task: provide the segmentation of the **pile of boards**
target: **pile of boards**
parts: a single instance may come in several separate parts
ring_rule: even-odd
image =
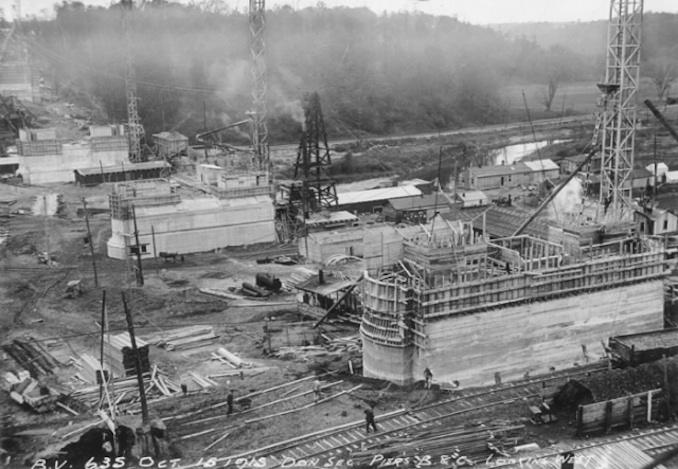
[[[2,349],[18,363],[23,368],[29,372],[32,377],[36,378],[42,375],[47,375],[52,374],[54,369],[61,364],[38,342],[33,337],[26,340],[15,339],[9,344],[2,346]]]
[[[131,377],[115,379],[109,383],[108,389],[110,393],[108,397],[101,395],[100,386],[98,384],[82,387],[72,392],[71,397],[76,399],[91,408],[98,408],[101,402],[110,399],[115,405],[128,410],[135,408],[140,404],[140,400],[138,386],[138,381],[136,376]],[[147,398],[151,403],[154,398],[169,396],[173,395],[181,391],[180,386],[175,383],[154,365],[152,371],[143,374],[144,386]]]
[[[292,359],[305,361],[317,357],[322,357],[337,356],[344,357],[361,352],[361,343],[358,336],[330,339],[323,334],[323,337],[327,340],[325,344],[321,345],[296,346],[280,347],[272,354],[275,356],[284,359]]]
[[[104,360],[110,371],[115,377],[121,377],[136,375],[136,359],[132,349],[130,338],[128,333],[121,333],[121,334],[104,337]],[[144,340],[137,338],[136,341],[137,348],[140,356],[142,373],[150,372],[151,369],[149,357],[149,346]]]
[[[26,404],[38,413],[46,412],[54,409],[58,399],[58,394],[45,386],[40,386],[38,381],[30,377],[28,371],[23,370],[16,375],[10,371],[3,374],[3,381],[4,389],[8,392],[13,400],[20,404]]]
[[[168,331],[152,336],[145,337],[149,343],[163,347],[168,350],[187,350],[206,346],[215,343],[218,336],[215,334],[212,326],[203,326],[198,325],[180,328]]]

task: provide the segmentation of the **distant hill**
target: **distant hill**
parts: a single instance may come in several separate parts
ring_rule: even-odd
[[[591,22],[541,23],[517,23],[492,25],[493,29],[506,35],[506,37],[514,39],[522,37],[533,41],[540,47],[548,49],[554,46],[562,47],[576,53],[591,56],[604,55],[607,42],[607,35],[608,21],[595,21]],[[662,13],[645,13],[643,19],[642,42],[643,46],[641,56],[645,60],[654,60],[660,58],[665,58],[678,62],[678,14]]]

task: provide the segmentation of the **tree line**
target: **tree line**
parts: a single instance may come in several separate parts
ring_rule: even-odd
[[[329,135],[360,139],[374,135],[437,130],[500,123],[503,117],[502,86],[519,83],[557,86],[553,81],[595,80],[603,69],[604,49],[592,54],[577,51],[555,42],[543,47],[534,37],[469,24],[452,18],[405,12],[379,15],[365,8],[328,8],[321,5],[296,11],[287,5],[266,11],[269,126],[271,143],[295,142],[299,136],[301,114],[300,103],[303,91],[319,92]],[[132,12],[133,55],[138,85],[138,112],[148,134],[175,129],[191,137],[205,128],[212,129],[243,119],[252,106],[248,14],[217,6],[224,4],[214,0],[186,5],[156,0]],[[55,90],[68,96],[86,95],[96,101],[111,122],[125,122],[126,114],[121,6],[88,7],[77,1],[63,2],[56,6],[54,20],[25,22],[30,50]],[[676,28],[671,32],[652,32],[644,45],[658,62],[677,52]],[[658,16],[663,28],[676,22],[678,15]],[[243,132],[231,134],[234,140],[244,140],[247,136]]]

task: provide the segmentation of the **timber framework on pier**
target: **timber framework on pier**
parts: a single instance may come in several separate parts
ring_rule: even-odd
[[[475,363],[480,369],[496,369],[510,375],[542,369],[547,363],[519,367],[505,357],[513,350],[521,360],[530,359],[530,353],[552,355],[545,371],[556,362],[561,366],[590,358],[586,351],[608,338],[610,333],[630,333],[647,331],[661,326],[663,320],[661,279],[666,275],[666,251],[661,242],[649,238],[629,237],[604,244],[586,246],[574,253],[555,243],[527,236],[510,237],[490,241],[476,234],[462,222],[423,226],[421,233],[404,240],[404,259],[393,269],[375,276],[365,275],[362,286],[364,314],[361,327],[367,374],[403,382],[414,379],[433,363],[440,363],[438,373],[455,380],[459,375],[470,376],[471,370],[445,362]],[[496,345],[505,341],[508,348],[497,350]],[[467,346],[463,345],[468,337],[476,337]],[[383,366],[390,358],[393,367]],[[568,348],[569,355],[558,348]]]

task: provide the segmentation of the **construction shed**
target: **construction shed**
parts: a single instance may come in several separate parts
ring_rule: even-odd
[[[157,147],[157,157],[167,160],[186,153],[188,148],[188,137],[187,137],[176,131],[171,131],[167,132],[162,132],[157,134],[153,134],[153,140]]]
[[[312,232],[334,230],[341,228],[346,228],[358,226],[359,222],[359,218],[355,215],[346,211],[339,211],[335,212],[321,211],[323,212],[311,213],[308,218],[304,220],[308,232]]]
[[[656,235],[660,235],[670,233],[675,233],[678,229],[678,215],[659,201],[656,205],[648,207],[637,206],[634,212],[634,220],[641,234]]]
[[[448,213],[450,210],[450,201],[444,194],[439,193],[424,195],[389,199],[383,209],[383,214],[386,221],[396,223],[406,222],[414,224],[426,223],[437,213]]]
[[[422,195],[422,191],[414,186],[397,186],[392,187],[341,193],[337,194],[338,199],[336,209],[348,211],[356,213],[381,213],[386,205],[390,200],[406,197],[418,196]]]
[[[514,187],[523,184],[539,183],[547,179],[554,179],[558,177],[559,173],[559,168],[552,160],[544,160],[525,162],[521,161],[506,165],[507,164],[479,167],[469,167],[463,172],[464,182],[468,187],[475,189],[493,189],[505,187]]]
[[[335,278],[327,275],[324,271],[320,270],[317,276],[314,276],[296,285],[295,288],[302,293],[303,303],[319,307],[323,309],[328,309],[335,304],[343,294],[343,292],[352,286],[354,282],[350,280]],[[360,302],[358,296],[351,298],[346,298],[342,303],[338,312],[343,310],[350,311],[357,311]]]
[[[462,208],[484,207],[489,204],[488,198],[484,192],[477,190],[463,190],[465,191],[458,192],[455,197],[455,202],[460,202]]]
[[[659,360],[664,356],[668,357],[678,355],[678,328],[662,330],[613,337],[609,338],[609,347],[613,355],[627,364],[633,366],[644,363],[649,363]]]
[[[150,179],[157,179],[167,175],[165,174],[172,168],[166,161],[150,161],[152,162],[133,163],[125,165],[123,162],[119,165],[84,168],[74,170],[76,183],[83,186],[97,185],[103,183]]]

